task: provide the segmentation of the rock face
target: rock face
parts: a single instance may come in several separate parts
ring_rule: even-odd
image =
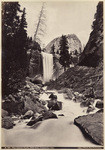
[[[68,41],[69,51],[73,53],[71,54],[74,54],[76,49],[78,53],[81,53],[82,47],[81,43],[77,36],[74,34],[70,34],[66,35]],[[60,44],[59,44],[61,37],[57,37],[59,38],[56,38],[49,43],[46,47],[45,49],[47,50],[45,51],[51,53],[51,48],[54,44],[55,48],[55,51],[54,49],[55,53],[58,53],[59,51]]]
[[[74,120],[74,124],[76,125],[86,134],[96,143],[100,145],[103,145],[103,114],[101,111],[100,113],[90,114],[91,115],[81,116],[79,117]]]
[[[64,69],[60,63],[59,64],[60,52],[60,43],[61,37],[57,37],[59,38],[56,38],[49,43],[46,47],[44,51],[48,53],[52,53],[54,57],[53,58],[53,65],[54,63],[53,68],[54,71],[53,72],[53,79],[55,79],[59,77],[64,71]],[[80,55],[82,51],[82,46],[80,41],[76,35],[74,34],[70,34],[66,35],[68,43],[68,45],[69,49],[68,49],[70,54],[72,58],[72,64],[70,66],[72,65],[73,66],[77,64],[78,64]],[[54,45],[54,52],[52,52],[52,48]]]
[[[96,67],[103,58],[103,2],[99,2],[97,7],[97,11],[94,17],[95,21],[94,21],[92,26],[93,30],[90,34],[89,40],[85,47],[83,52],[80,58],[80,63],[78,64],[82,65],[94,67]]]

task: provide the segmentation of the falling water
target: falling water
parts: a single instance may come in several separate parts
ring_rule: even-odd
[[[42,52],[43,66],[43,79],[44,83],[50,81],[48,80],[52,79],[53,71],[53,55],[48,53]]]

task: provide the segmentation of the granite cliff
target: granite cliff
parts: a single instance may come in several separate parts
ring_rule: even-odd
[[[85,66],[89,66],[94,67],[98,66],[101,61],[102,61],[103,57],[103,2],[99,2],[99,4],[97,6],[97,11],[95,15],[94,14],[94,19],[92,27],[93,31],[90,34],[90,36],[88,42],[85,47],[83,52],[80,58],[80,63],[79,63],[82,67],[82,65]]]
[[[72,52],[72,56],[75,52],[76,49],[78,53],[81,53],[82,47],[82,45],[80,41],[76,35],[74,34],[69,34],[67,35],[66,36],[68,41],[69,51],[71,54]],[[53,40],[47,45],[45,49],[47,50],[45,51],[50,53],[51,52],[51,48],[54,44],[55,50],[54,49],[55,53],[59,53],[60,44],[59,44],[61,37],[57,37],[59,38],[56,38]]]

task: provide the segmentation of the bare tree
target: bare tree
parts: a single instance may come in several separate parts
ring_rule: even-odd
[[[38,21],[36,25],[36,28],[34,36],[34,41],[37,41],[38,43],[42,42],[40,40],[40,36],[44,36],[45,32],[45,28],[46,26],[45,21],[46,23],[45,9],[45,2],[43,2],[40,13],[39,14]]]
[[[34,36],[33,46],[37,43],[39,43],[41,46],[41,39],[40,41],[41,36],[44,36],[46,27],[45,21],[46,23],[45,9],[45,2],[43,2],[42,5],[38,18],[36,25]],[[30,54],[30,63],[29,67],[30,65],[29,69],[29,73],[31,69],[32,74],[30,75],[32,76],[36,75],[34,73],[34,71],[38,73],[39,73],[40,68],[41,64],[40,61],[41,63],[41,57],[38,58],[38,62],[39,60],[38,64],[37,71],[33,68],[35,67],[31,67],[32,61],[35,61],[36,57],[34,57],[35,50],[33,49],[31,49]]]

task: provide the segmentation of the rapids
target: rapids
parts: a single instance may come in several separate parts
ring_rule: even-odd
[[[16,126],[12,129],[7,130],[5,129],[2,130],[2,146],[6,146],[25,147],[23,146],[30,147],[85,147],[94,147],[98,146],[90,141],[89,139],[85,137],[77,126],[73,124],[75,116],[76,117],[81,116],[86,114],[86,108],[82,108],[80,107],[80,103],[76,103],[71,100],[67,99],[65,99],[65,95],[60,93],[60,94],[55,91],[46,91],[46,93],[44,92],[41,96],[40,94],[40,99],[44,100],[48,100],[49,98],[50,92],[52,92],[56,94],[58,98],[58,100],[63,102],[63,106],[62,110],[58,111],[54,111],[54,113],[56,113],[58,117],[58,119],[51,119],[45,120],[40,123],[36,129],[31,128],[27,126],[26,127],[26,122],[30,121],[28,120],[19,121],[15,122]],[[65,116],[59,116],[59,114],[63,114]]]

